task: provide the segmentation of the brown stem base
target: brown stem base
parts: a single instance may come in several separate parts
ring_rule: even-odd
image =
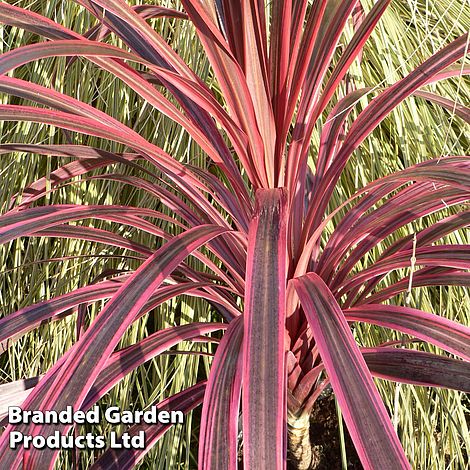
[[[292,416],[288,418],[288,458],[290,463],[290,467],[299,470],[312,470],[316,468],[320,459],[318,449],[312,447],[310,440],[310,418],[307,414],[306,416],[296,417]]]
[[[323,393],[316,402],[310,416],[300,419],[293,416],[288,416],[288,470],[341,470],[343,467],[340,444],[338,417],[333,393]],[[347,462],[346,466],[348,470],[363,470],[353,444],[345,426],[344,428]]]

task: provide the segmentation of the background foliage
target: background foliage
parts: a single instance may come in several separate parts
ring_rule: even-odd
[[[90,283],[104,273],[117,269],[134,269],[138,264],[123,250],[80,240],[43,238],[22,238],[0,247],[0,312],[7,314],[30,304]],[[407,1],[394,0],[365,47],[361,62],[356,61],[350,70],[351,87],[391,85],[452,39],[470,29],[470,10],[467,0]],[[411,97],[391,114],[355,153],[343,174],[331,202],[332,206],[375,178],[437,156],[469,154],[470,133],[446,111],[419,98]],[[182,129],[144,103],[130,89],[86,60],[80,58],[67,68],[65,58],[52,58],[26,65],[17,70],[16,76],[58,90],[101,109],[184,162],[206,166],[204,155]],[[468,397],[458,392],[396,384],[379,380],[379,387],[386,404],[394,412],[394,421],[409,460],[421,468],[465,468],[470,450]],[[118,404],[124,409],[141,408],[154,399],[162,399],[191,385],[209,372],[210,357],[195,355],[162,355],[138,368],[101,400],[102,405]],[[73,342],[75,333],[73,317],[51,323],[27,335],[0,357],[0,381],[11,381],[40,374],[49,368]],[[75,178],[73,183],[47,197],[45,203],[127,204],[166,211],[146,194],[108,180]],[[7,153],[0,158],[0,209],[5,212],[12,196],[43,175],[47,175],[66,162],[66,158]],[[197,458],[198,414],[197,410],[184,426],[170,430],[144,461],[141,468],[196,468]],[[144,333],[174,325],[213,319],[216,315],[203,300],[179,298],[166,304],[131,327],[122,340],[121,346],[134,343]],[[150,22],[202,79],[217,89],[212,72],[191,23],[178,19],[157,19]],[[414,289],[408,305],[453,319],[465,325],[470,325],[470,296],[467,290],[456,287]],[[94,18],[71,0],[21,1],[14,4],[40,13],[75,31],[85,32],[94,25]],[[67,143],[70,136],[57,129],[34,123],[0,123],[0,142]],[[458,103],[470,103],[470,83],[462,78],[431,85],[433,91]],[[16,28],[0,26],[0,52],[37,41],[37,37]],[[358,342],[365,346],[403,338],[399,334],[364,325],[357,328]],[[73,143],[99,146],[112,151],[122,151],[119,145],[74,133]],[[128,228],[115,225],[112,230],[151,246],[143,233],[132,234]],[[445,243],[470,243],[468,233],[461,232],[446,236]],[[422,228],[421,222],[412,224],[393,236],[412,233]],[[68,468],[72,457],[63,452],[57,468]],[[400,269],[385,280],[391,283],[409,273]],[[98,302],[88,307],[88,319],[92,318],[102,305]],[[179,2],[160,0],[159,5],[180,9]],[[18,104],[18,99],[0,95],[0,103]],[[314,132],[311,150],[313,156],[318,147],[318,132]],[[343,36],[342,45],[352,37],[352,23]],[[95,220],[94,227],[109,228],[111,223]],[[205,346],[190,344],[184,349],[205,350]],[[118,39],[111,35],[107,42],[122,46]],[[110,431],[104,424],[93,431],[106,433]],[[81,453],[83,468],[91,456]],[[362,1],[365,10],[369,11],[373,1]],[[130,174],[129,167],[119,167],[119,173]],[[389,246],[394,238],[389,236],[381,246]],[[57,258],[57,262],[44,263],[40,260]],[[374,260],[365,258],[365,266]],[[95,176],[105,172],[96,169]]]

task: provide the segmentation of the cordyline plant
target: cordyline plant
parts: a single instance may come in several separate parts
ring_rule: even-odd
[[[0,22],[37,34],[46,40],[16,48],[0,56],[0,91],[41,105],[0,105],[0,120],[37,122],[123,144],[129,152],[115,153],[84,145],[2,144],[1,153],[17,151],[74,158],[51,174],[50,186],[40,178],[0,218],[1,244],[22,237],[65,237],[103,243],[135,252],[142,262],[138,270],[118,274],[4,316],[0,322],[0,339],[4,347],[41,324],[73,313],[98,300],[109,299],[103,309],[69,350],[21,395],[14,383],[2,386],[2,402],[33,410],[89,409],[131,370],[184,340],[204,341],[209,333],[224,330],[207,379],[159,404],[160,408],[188,411],[202,403],[198,458],[200,469],[237,469],[238,435],[242,432],[244,469],[284,469],[289,455],[301,469],[315,464],[309,437],[309,417],[316,399],[330,383],[363,467],[384,470],[410,467],[372,376],[413,384],[470,391],[470,328],[434,314],[390,302],[394,296],[415,287],[437,285],[470,285],[470,246],[434,244],[447,234],[469,226],[470,158],[465,156],[447,156],[424,162],[372,182],[332,211],[328,205],[343,169],[360,144],[405,99],[414,94],[441,105],[468,123],[470,110],[419,88],[470,71],[464,61],[469,41],[467,34],[455,39],[394,85],[379,90],[351,125],[347,117],[360,99],[377,90],[354,89],[330,103],[390,2],[379,0],[358,24],[350,42],[338,53],[338,41],[358,1],[273,0],[267,8],[263,0],[182,0],[184,13],[152,5],[132,7],[122,0],[76,0],[98,19],[98,26],[82,35],[31,11],[0,3]],[[182,163],[128,127],[90,105],[46,87],[18,79],[10,72],[27,63],[57,56],[85,58],[128,85],[149,104],[182,126],[217,168],[215,172]],[[146,178],[112,173],[104,178],[134,186],[158,198],[175,217],[146,208],[109,205],[38,205],[36,201],[73,178],[119,162],[146,173]],[[167,300],[182,294],[204,298],[224,317],[222,323],[195,323],[161,330],[124,349],[115,349],[131,323]],[[145,20],[157,16],[178,17],[193,23],[221,91],[217,96]],[[53,467],[59,450],[9,449],[9,433],[14,430],[33,435],[67,434],[70,425],[8,425],[0,438],[0,467],[44,469]],[[458,359],[388,344],[366,349],[358,347],[351,328],[356,321],[397,330],[456,355]],[[108,450],[95,461],[93,468],[133,468],[170,426],[141,424],[131,428],[130,433],[146,431],[145,450]],[[404,237],[384,251],[373,265],[358,271],[356,264],[402,226],[453,205],[460,210],[412,236]],[[124,224],[166,240],[157,251],[110,231],[71,223],[85,219],[99,219]],[[381,289],[385,275],[411,265],[419,267],[414,275]],[[328,111],[316,156],[309,162],[311,139],[316,123]],[[328,238],[324,229],[343,208],[349,209]],[[190,254],[203,262],[211,273],[196,270],[184,260]],[[126,45],[120,48],[103,43],[112,32]],[[166,231],[158,227],[154,219],[170,222]],[[138,159],[150,161],[153,170],[143,169]]]

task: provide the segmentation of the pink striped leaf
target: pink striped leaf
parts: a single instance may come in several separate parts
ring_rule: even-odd
[[[301,407],[305,402],[309,396],[317,387],[319,377],[321,373],[324,369],[324,365],[322,363],[310,369],[304,376],[293,390],[294,397],[298,400]]]
[[[244,37],[245,57],[244,61],[246,81],[253,105],[257,124],[263,143],[264,153],[262,165],[267,177],[267,187],[275,187],[275,165],[274,161],[276,126],[271,100],[271,93],[269,80],[266,27],[265,18],[265,4],[256,0],[242,0],[243,24],[241,31]],[[285,4],[285,8],[289,8],[289,0],[275,0],[274,3]],[[282,82],[279,86],[284,89],[286,84]],[[284,43],[283,52],[287,53]]]
[[[445,162],[444,158],[441,173],[439,165],[429,168],[423,167],[405,170],[396,174],[394,178],[384,178],[382,184],[374,183],[364,189],[369,192],[343,218],[328,241],[319,263],[319,270],[324,278],[331,276],[333,271],[351,247],[358,245],[342,270],[344,276],[359,259],[380,241],[405,224],[429,214],[448,207],[453,204],[457,204],[468,199],[468,169],[464,166],[450,162]],[[368,214],[364,215],[374,204],[407,181],[412,179],[424,181],[401,189],[398,193],[390,197],[377,209],[373,209]],[[457,190],[431,183],[425,183],[425,181],[432,181],[456,188]],[[462,162],[468,166],[468,159],[458,158]],[[365,234],[374,235],[365,238]]]
[[[292,0],[275,0],[273,4],[270,39],[270,46],[269,63],[270,71],[269,76],[273,110],[276,126],[277,135],[282,135],[288,96],[289,91],[288,78],[290,51],[291,28],[292,22]],[[283,143],[278,142],[277,153],[283,149]],[[277,161],[277,172],[279,172],[281,161]],[[282,156],[276,154],[276,159]]]
[[[114,74],[128,84],[150,103],[179,123],[183,125],[216,162],[220,162],[219,153],[224,162],[233,170],[234,168],[226,147],[222,144],[217,131],[214,126],[213,132],[203,135],[201,129],[211,129],[212,121],[203,118],[204,112],[202,109],[197,115],[203,121],[199,127],[198,122],[190,123],[177,109],[174,105],[142,79],[136,71],[119,63],[116,59],[110,60],[90,55],[89,59]],[[70,40],[81,39],[86,42],[85,38],[72,31],[65,28],[42,16],[10,5],[0,4],[0,21],[17,26],[44,36],[56,39],[61,39],[65,38]],[[215,147],[210,146],[207,137],[212,140]],[[135,60],[140,61],[139,57],[135,56]],[[177,93],[177,97],[181,99],[181,95]],[[237,173],[228,172],[232,176]],[[69,55],[74,55],[72,50]],[[46,49],[50,47],[47,43]],[[219,138],[212,138],[217,135]],[[201,81],[198,86],[202,86]],[[213,149],[217,148],[218,152]]]
[[[193,323],[186,325],[171,327],[157,332],[137,343],[113,353],[107,362],[105,367],[100,373],[80,408],[83,412],[89,409],[115,385],[134,369],[172,347],[183,341],[209,341],[211,338],[202,335],[226,328],[226,324],[210,323]],[[34,387],[38,384],[40,377],[33,377],[0,386],[0,420],[6,416],[8,406],[21,405],[25,397],[29,395]]]
[[[159,201],[184,220],[187,225],[194,226],[208,221],[208,217],[199,210],[194,210],[187,205],[182,199],[180,195],[176,195],[169,189],[175,189],[168,184],[168,189],[163,186],[166,183],[162,181],[161,185],[135,176],[129,175],[110,173],[103,175],[90,176],[89,180],[94,180],[103,179],[115,181],[120,183],[127,184],[144,191]],[[184,227],[184,225],[173,219],[172,223]]]
[[[305,58],[312,57],[312,53],[324,16],[326,9],[330,7],[333,3],[323,2],[317,2],[313,3],[308,14],[305,27],[302,32],[302,25],[298,18],[304,18],[307,8],[308,2],[303,0],[295,2],[292,28],[294,32],[293,42],[293,47],[291,47],[291,58],[289,70],[289,86],[290,90],[288,106],[285,122],[285,127],[284,134],[288,133],[286,129],[290,126],[298,98],[308,70],[309,64],[309,60],[299,60],[299,58]]]
[[[439,51],[428,59],[404,78],[390,87],[378,96],[357,118],[351,128],[348,134],[338,157],[335,161],[337,162],[331,172],[332,177],[336,177],[338,173],[344,166],[349,156],[381,121],[400,103],[420,87],[427,83],[428,79],[450,66],[465,55],[467,51],[467,34],[464,34]]]
[[[58,111],[53,111],[26,106],[12,105],[0,105],[0,120],[40,122],[58,127],[91,135],[122,143],[142,152],[142,155],[156,166],[164,171],[167,177],[174,181],[180,191],[187,195],[193,202],[215,222],[223,226],[227,226],[227,222],[216,209],[201,193],[198,189],[207,189],[186,167],[171,157],[159,147],[148,142],[139,135],[125,126],[123,132],[103,124],[97,120]]]
[[[402,306],[375,304],[368,304],[359,306],[344,310],[344,314],[348,322],[355,321],[359,321],[394,329],[408,334],[437,346],[470,362],[470,328],[468,327],[443,317],[416,309]]]
[[[77,289],[72,292],[24,308],[0,319],[0,350],[5,350],[12,341],[17,339],[46,321],[60,319],[67,315],[72,314],[75,307],[104,299],[112,298],[125,281],[129,278],[130,274],[125,274],[112,280],[90,285]],[[207,282],[181,282],[174,285],[162,286],[156,291],[138,314],[136,319],[168,300],[178,295],[184,294],[211,299],[220,303],[234,313],[233,307],[221,298],[214,295],[196,291],[196,289],[210,286]]]
[[[33,236],[38,237],[56,237],[78,239],[90,241],[97,243],[103,243],[107,245],[114,246],[133,251],[140,254],[145,258],[153,254],[153,250],[148,247],[133,241],[122,236],[106,230],[98,229],[91,227],[69,225],[65,224],[33,233]]]
[[[222,27],[223,33],[229,45],[230,50],[243,70],[244,70],[244,57],[245,53],[243,43],[243,38],[240,33],[240,26],[243,22],[242,17],[242,7],[241,2],[234,2],[230,0],[222,0],[219,2],[215,2],[219,21]]]
[[[470,226],[470,211],[465,211],[445,218],[435,223],[416,234],[416,246],[419,247],[431,244],[448,234],[457,230]],[[413,235],[400,239],[383,252],[379,259],[385,259],[394,253],[413,248]],[[380,275],[375,278],[368,281],[356,302],[361,302],[366,296],[370,294],[380,281],[384,275]],[[437,270],[443,270],[448,273],[452,273],[454,269],[442,268],[426,268],[426,270],[431,269],[433,273]],[[421,285],[433,285],[430,277]],[[436,285],[442,285],[442,276],[436,276],[436,280],[441,279]],[[349,294],[348,299],[344,305],[350,306],[351,297]],[[413,280],[421,283],[419,273],[415,273],[419,276]],[[455,280],[450,279],[450,285],[455,284]],[[413,281],[413,287],[418,286]],[[421,274],[425,272],[425,270],[421,270]]]
[[[91,4],[86,1],[78,1],[83,5],[102,22],[123,39],[136,54],[152,64],[167,70],[172,71],[194,82],[199,88],[207,89],[206,85],[191,69],[154,29],[147,24],[131,7],[121,1],[111,0],[96,0]],[[197,128],[203,131],[202,136],[212,143],[216,151],[209,154],[217,158],[217,151],[228,170],[227,174],[243,195],[244,191],[243,183],[234,161],[218,130],[205,108],[196,104],[171,80],[161,79],[165,86],[176,98]]]
[[[470,393],[470,362],[450,358],[425,352],[400,348],[373,348],[369,349],[360,349],[372,374],[377,377],[398,382],[431,387],[442,387]]]
[[[465,203],[470,193],[459,188],[453,188],[448,185],[430,183],[417,183],[402,188],[394,194],[389,196],[378,208],[374,208],[368,213],[359,218],[351,229],[344,234],[337,237],[342,242],[336,248],[341,255],[335,254],[337,262],[351,247],[358,246],[348,260],[348,265],[358,260],[379,242],[392,233],[408,223],[428,215],[457,204]],[[362,212],[366,205],[360,204],[351,211],[355,215]],[[373,234],[373,240],[368,240],[365,235]],[[381,189],[394,188],[388,185]],[[387,194],[382,191],[377,192],[381,195]],[[347,273],[348,271],[345,267],[341,269]]]
[[[52,206],[41,206],[8,213],[0,217],[0,244],[4,243],[23,236],[28,236],[42,230],[67,222],[90,218],[115,221],[120,220],[119,216],[125,218],[125,224],[139,226],[137,222],[138,217],[132,218],[132,216],[143,216],[160,218],[164,218],[161,213],[149,209],[125,206],[101,205],[94,206],[76,205],[54,205]],[[170,238],[168,234],[154,225],[146,223],[152,227],[151,232],[165,239]],[[146,224],[145,220],[141,219],[141,223]]]
[[[359,56],[364,46],[391,2],[391,0],[378,0],[366,16],[357,29],[352,39],[348,42],[347,46],[340,59],[336,65],[323,90],[317,106],[316,113],[317,115],[321,113],[332,96],[339,83],[343,80],[350,66],[353,62],[355,58]]]
[[[461,191],[445,188],[441,190],[430,191],[421,195],[416,196],[407,188],[394,197],[392,197],[379,208],[363,218],[344,240],[348,242],[354,237],[357,244],[335,276],[335,281],[330,285],[334,288],[341,284],[357,262],[368,252],[389,235],[400,228],[413,221],[441,210],[466,202],[469,198],[469,194]],[[345,253],[345,242],[335,257]]]
[[[40,405],[39,409],[64,409],[68,404],[77,409],[85,398],[103,367],[124,333],[155,290],[159,287],[168,275],[193,251],[211,239],[227,231],[219,227],[207,225],[197,227],[182,233],[168,242],[143,264],[116,293],[85,333],[81,340],[70,349],[63,367],[66,372],[57,376],[52,385],[48,386]],[[43,468],[52,468],[57,452],[52,450],[38,452],[33,450],[25,455],[27,465]],[[15,453],[5,448],[8,432],[5,432],[0,439],[0,450],[2,454],[2,462],[14,467],[16,462],[23,457],[24,449]],[[31,433],[49,435],[56,430],[66,433],[68,428],[62,425],[44,426],[31,426]],[[42,393],[44,385],[48,381],[42,380],[30,396]],[[57,370],[54,366],[48,373],[54,374]]]
[[[338,242],[351,234],[351,228],[358,225],[358,222],[364,224],[362,216],[384,197],[399,188],[407,182],[417,181],[425,182],[430,180],[439,183],[448,185],[468,191],[470,182],[468,178],[470,166],[468,157],[452,156],[429,160],[376,180],[358,191],[349,201],[350,203],[360,196],[364,197],[341,219],[334,232],[328,241],[326,251],[331,248],[331,253],[337,253]],[[409,194],[413,194],[417,196],[424,191],[436,190],[436,186],[420,184],[408,189],[410,193],[404,198],[409,199]],[[375,217],[369,217],[373,221]],[[320,265],[324,262],[320,260]]]
[[[43,16],[22,8],[2,2],[0,5],[0,23],[6,24],[27,30],[44,37],[52,39],[75,39],[80,37],[80,35]]]
[[[78,54],[92,58],[101,57],[112,57],[116,59],[126,58],[141,63],[146,63],[143,59],[126,52],[121,49],[82,39],[83,40],[54,41],[50,43],[34,44],[18,48],[4,54],[0,58],[0,75],[30,61],[52,56],[74,55]],[[145,141],[136,133],[116,120],[88,105],[65,95],[28,82],[29,87],[34,88],[42,99],[59,103],[60,109],[67,109],[82,115],[96,118],[100,124],[107,124],[115,128],[123,136],[127,134],[134,136],[134,141],[139,141],[147,147],[152,146],[159,154],[161,150]],[[5,77],[3,86],[7,87],[12,80],[19,86],[21,80]],[[121,75],[115,68],[111,71],[125,81],[132,69],[127,69],[127,74]],[[147,94],[146,99],[155,104],[152,98],[155,94],[155,90],[151,88],[152,92]],[[27,87],[23,87],[23,93],[28,93]],[[174,167],[178,162],[169,160]],[[210,156],[215,154],[209,150]],[[219,161],[217,156],[215,161]],[[240,187],[244,188],[243,183]],[[203,148],[207,147],[203,144]]]
[[[41,178],[25,189],[27,195],[22,197],[21,202],[13,209],[9,212],[16,212],[20,208],[23,210],[33,202],[49,193],[69,185],[82,183],[94,180],[99,180],[116,181],[121,183],[130,185],[139,190],[144,191],[149,194],[170,209],[177,215],[182,218],[185,223],[181,223],[173,217],[161,213],[161,218],[170,222],[180,227],[186,228],[187,225],[194,226],[208,221],[205,217],[194,214],[188,206],[178,197],[163,187],[142,178],[132,176],[110,173],[83,178],[78,182],[66,182],[69,178],[83,174],[97,168],[110,165],[110,161],[89,162],[84,160],[76,162],[72,162],[51,173],[51,178],[54,178],[51,183],[52,189],[47,190],[47,178]]]
[[[84,116],[94,119],[117,130],[122,130],[126,133],[126,128],[108,115],[85,103],[79,101],[66,95],[30,82],[6,76],[0,76],[0,92],[14,95],[26,100],[31,100],[43,105],[68,113]],[[0,57],[0,69],[2,60],[7,54]]]
[[[91,4],[86,1],[79,2],[124,40],[137,55],[150,63],[176,73],[193,81],[201,88],[206,88],[205,83],[199,79],[181,58],[173,51],[159,34],[152,28],[129,6],[122,2],[113,0],[98,0]],[[205,109],[191,101],[185,94],[181,93],[178,86],[167,80],[162,80],[165,85],[174,95],[199,129],[203,129],[207,140],[212,141],[230,170],[228,174],[243,191],[243,183],[237,171],[231,156],[218,131]],[[211,152],[212,155],[217,157],[217,152]],[[105,15],[101,14],[106,11]]]
[[[151,19],[163,17],[164,18],[168,18],[187,19],[187,15],[185,13],[169,8],[152,5],[147,5],[142,5],[132,6],[132,9],[144,19]],[[87,31],[83,36],[88,39],[92,40],[103,41],[112,31],[103,24],[99,24]]]
[[[417,248],[415,254],[417,266],[432,266],[436,267],[441,266],[459,269],[470,269],[470,245],[441,245]],[[413,256],[413,250],[407,250],[393,255],[386,259],[377,262],[372,266],[354,275],[341,284],[339,289],[343,293],[348,291],[379,275],[387,273],[390,271],[410,266],[410,260]]]
[[[142,430],[145,435],[145,449],[109,449],[103,454],[99,458],[92,466],[89,470],[131,470],[137,465],[159,440],[172,426],[172,424],[158,424],[156,425],[143,423],[137,424],[126,430],[130,436],[138,435]],[[159,411],[164,410],[170,412],[176,410],[181,410],[184,414],[188,413],[203,401],[206,382],[201,382],[164,400],[156,406]]]
[[[322,129],[320,141],[320,145],[317,162],[317,172],[322,175],[331,162],[334,152],[339,140],[339,136],[350,113],[354,109],[353,105],[357,103],[370,89],[364,88],[350,93],[343,98],[334,106],[327,119]]]
[[[465,121],[465,122],[470,124],[470,108],[450,99],[442,97],[433,93],[420,90],[418,90],[413,93],[413,95],[423,98],[440,106],[448,110],[452,114],[454,114]]]
[[[417,246],[421,246],[430,245],[446,235],[460,229],[464,229],[470,225],[470,210],[466,210],[442,219],[416,234],[417,236]],[[401,246],[400,250],[412,248],[413,243],[411,239],[406,242],[406,244]]]
[[[184,127],[196,141],[208,154],[216,164],[223,166],[238,189],[243,188],[234,176],[237,172],[229,171],[231,158],[221,158],[226,156],[226,152],[219,146],[214,148],[200,128],[189,120],[170,102],[152,86],[144,80],[140,78],[136,71],[124,64],[119,64],[115,60],[109,61],[99,59],[94,55],[88,56],[88,58],[112,73],[128,85],[154,107]],[[114,122],[106,114],[97,112],[97,110],[86,105],[63,94],[35,84],[10,77],[0,77],[0,90],[7,93],[34,101],[61,110],[83,115],[95,116],[112,124]],[[222,125],[227,129],[232,140],[237,144],[237,148],[243,157],[243,145],[239,144],[241,137],[238,138],[239,131],[236,127],[231,125],[229,118],[224,112],[216,108],[217,116]],[[59,54],[58,48],[41,47],[36,49],[35,54],[27,57],[28,61],[35,60],[53,54]],[[60,50],[69,50],[68,54],[80,54],[82,41],[79,41],[80,47],[69,48],[70,44],[66,44]],[[26,59],[17,55],[9,60],[17,59],[16,64]],[[182,90],[186,92],[189,85],[183,82]],[[166,76],[162,69],[159,75]],[[13,67],[14,63],[10,62],[9,67]]]
[[[464,64],[450,66],[433,76],[428,78],[426,85],[450,78],[456,78],[464,76],[470,74],[470,65],[467,63],[462,63]]]
[[[434,286],[457,286],[470,287],[470,272],[468,272],[452,269],[441,268],[433,268],[429,269],[425,268],[417,271],[413,274],[412,288]],[[364,299],[359,299],[358,304],[367,303],[381,303],[403,292],[407,291],[409,284],[409,279],[406,278],[391,285]],[[440,270],[435,273],[435,269]]]
[[[117,206],[88,206],[57,205],[53,206],[42,206],[16,212],[11,212],[0,218],[0,241],[4,241],[1,236],[17,238],[21,236],[59,236],[67,238],[74,237],[97,242],[105,242],[122,248],[135,249],[145,255],[151,254],[148,249],[110,232],[102,231],[94,228],[84,227],[56,226],[64,222],[90,217],[93,211],[93,218],[113,221],[138,228],[165,240],[173,237],[169,234],[151,223],[134,216],[138,215],[155,217],[180,225],[170,217],[150,209],[129,208]],[[193,255],[202,261],[230,286],[236,290],[235,285],[219,267],[204,254],[197,252]],[[223,257],[218,253],[218,249],[224,250],[224,246],[216,246],[213,251],[227,262],[227,267],[238,282],[244,284],[240,273],[233,269],[238,263],[230,264],[231,258],[228,250],[222,251]],[[80,209],[85,209],[81,213]]]
[[[45,321],[53,318],[85,302],[87,303],[111,297],[122,285],[117,279],[113,281],[105,281],[99,284],[86,286],[75,290],[74,291],[43,302],[26,307],[14,313],[7,315],[0,319],[0,350],[4,351],[12,340],[17,338],[30,331]]]
[[[252,211],[251,202],[246,201],[244,205],[244,211],[240,206],[240,201],[235,200],[232,193],[230,193],[220,180],[211,173],[209,171],[190,166],[193,172],[201,177],[201,179],[205,180],[207,186],[212,190],[211,195],[227,212],[244,233],[248,233],[249,218]],[[245,265],[245,259],[243,259],[243,265]]]
[[[349,431],[364,468],[393,470],[401,468],[411,468],[405,456],[381,398],[374,384],[370,373],[343,314],[340,308],[329,289],[315,273],[308,274],[292,280],[316,341],[318,348]]]
[[[226,328],[227,324],[215,323],[194,323],[172,327],[161,330],[149,336],[143,340],[126,348],[117,351],[113,353],[100,373],[86,397],[80,408],[85,411],[89,409],[113,387],[128,374],[139,366],[167,350],[183,341],[202,340],[210,340],[210,338],[205,336],[201,338],[200,336]]]
[[[109,366],[107,370],[101,372],[95,385],[88,395],[86,401],[88,408],[124,376],[121,373],[121,361],[116,359],[121,353],[117,351],[115,358],[111,357],[108,361]],[[52,369],[42,384],[44,389],[33,395],[32,399],[28,399],[22,406],[25,408],[35,409],[39,408],[41,401],[45,395],[50,385],[57,376],[68,353],[68,351]],[[142,343],[145,347],[144,349],[152,351],[154,343],[161,349],[160,344],[160,336],[154,335]],[[140,360],[143,359],[140,349],[136,351],[139,346],[134,345],[129,351],[130,355],[136,357],[136,366],[141,363]],[[168,298],[183,292],[181,284],[180,286],[170,286],[170,288],[175,288],[181,292],[175,291]],[[27,425],[18,425],[21,432],[28,433]],[[201,327],[213,331],[212,324],[202,324]],[[152,299],[149,303],[148,309],[153,308],[159,303],[161,303],[161,298],[159,302],[152,304]],[[198,330],[191,334],[195,339],[199,338],[198,333]],[[175,335],[170,333],[170,341]],[[204,337],[205,342],[211,339]],[[149,354],[145,354],[146,358],[150,358]],[[223,329],[224,325],[218,325]]]
[[[0,155],[7,153],[18,152],[34,153],[52,156],[59,156],[67,158],[86,159],[95,159],[99,160],[107,158],[118,163],[127,164],[134,160],[144,158],[138,154],[124,153],[112,153],[102,149],[81,145],[65,145],[57,144],[53,145],[37,144],[15,143],[9,143],[7,144],[0,144]],[[154,175],[148,169],[140,168],[140,170],[149,174]]]
[[[255,187],[261,182],[263,186],[267,187],[267,176],[264,166],[264,144],[257,120],[260,116],[256,114],[254,103],[248,86],[246,77],[227,46],[226,42],[222,37],[203,4],[193,0],[183,0],[184,7],[195,27],[216,75],[229,109],[236,122],[247,135],[252,159],[246,169],[253,175]]]
[[[256,194],[257,204],[254,217],[250,225],[249,234],[244,320],[244,351],[242,403],[245,469],[256,470],[272,469],[282,470],[285,464],[286,454],[286,409],[285,386],[286,377],[285,366],[285,299],[286,259],[287,249],[286,238],[287,216],[286,212],[287,196],[283,189],[258,190]]]
[[[224,469],[233,470],[238,469],[238,450],[237,446],[239,406],[241,390],[242,357],[243,335],[243,318],[240,316],[231,322],[218,348],[213,361],[204,399],[199,437],[199,470],[220,470]]]
[[[321,182],[318,192],[321,196],[315,199],[316,210],[319,214],[323,214],[340,175],[352,153],[383,120],[397,106],[419,88],[426,84],[432,77],[450,66],[465,55],[467,51],[467,34],[464,34],[439,51],[401,80],[384,91],[367,106],[360,114],[351,127],[342,146],[328,171],[326,176]]]
[[[3,73],[25,63],[51,56],[82,56],[87,57],[105,69],[111,72],[130,86],[151,104],[185,128],[208,153],[215,162],[230,165],[231,158],[230,156],[224,160],[219,157],[227,154],[220,145],[216,149],[209,144],[206,134],[202,135],[201,128],[192,123],[146,81],[140,78],[136,71],[124,64],[120,64],[116,59],[125,59],[132,60],[152,66],[139,57],[125,52],[118,48],[101,47],[101,44],[81,39],[83,40],[54,41],[46,44],[42,43],[21,47],[3,55],[0,60],[0,72]],[[84,103],[50,89],[32,83],[9,77],[1,77],[0,87],[2,91],[36,101],[62,110],[87,116],[97,116],[101,121],[116,125],[115,121],[105,114]],[[160,76],[165,77],[164,70],[154,69],[154,71],[160,71]],[[222,115],[221,122],[225,122],[224,113],[218,113]],[[111,61],[100,58],[113,57]],[[124,127],[117,122],[119,129]]]
[[[286,184],[294,201],[292,223],[294,230],[294,244],[299,247],[298,234],[302,225],[302,219],[304,212],[304,195],[306,191],[306,177],[308,169],[307,161],[312,133],[318,117],[316,110],[322,83],[345,25],[357,2],[356,0],[334,0],[327,2],[317,2],[321,5],[326,3],[326,10],[320,25],[320,30],[326,31],[317,37],[311,59],[306,61],[300,59],[299,62],[307,62],[308,66],[305,77],[302,83],[302,91],[292,137],[292,141],[287,154],[286,171]],[[297,96],[291,105],[295,106]]]
[[[358,0],[333,0],[326,3],[326,9],[321,8],[315,13],[317,18],[312,18],[316,32],[313,34],[311,39],[315,39],[315,44],[311,55],[305,56],[299,56],[299,64],[303,70],[305,66],[301,64],[300,58],[307,57],[308,66],[305,72],[305,76],[302,81],[302,86],[303,90],[296,121],[299,125],[295,127],[302,132],[302,140],[310,140],[310,134],[316,119],[312,118],[312,111],[317,102],[317,95],[323,80],[325,73],[328,68],[335,49],[342,33],[345,25]],[[324,34],[318,34],[318,20],[321,19],[320,30],[324,30]],[[301,123],[307,123],[307,128],[303,130],[301,128]],[[295,77],[295,79],[302,79],[302,77]]]
[[[322,176],[331,163],[334,152],[338,142],[339,135],[349,114],[353,110],[352,105],[358,101],[369,89],[363,89],[350,93],[339,101],[333,108],[328,118],[323,127],[320,138],[320,144],[316,166],[316,175],[319,175],[314,181],[311,193],[315,193],[319,181]],[[306,214],[302,231],[302,236],[299,241],[300,246],[305,246],[307,238],[312,237],[312,227],[320,216],[316,211],[317,207],[315,203],[310,203],[307,207],[307,214]],[[298,220],[304,216],[298,208],[296,216]]]
[[[3,73],[29,61],[50,56],[83,54],[92,58],[102,55],[106,57],[123,58],[122,50],[116,48],[110,49],[106,47],[102,51],[99,43],[85,40],[70,40],[68,41],[56,41],[45,44],[35,44],[16,49],[3,55],[0,59],[0,72]],[[3,77],[1,85],[12,94],[20,93],[26,97],[52,106],[64,111],[76,112],[84,116],[97,118],[101,123],[106,123],[125,133],[132,132],[128,128],[106,115],[87,105],[65,95],[43,87],[8,77]],[[222,163],[218,155],[225,155],[221,148],[217,150],[207,147],[207,136],[201,138],[199,131],[180,118],[175,108],[169,111],[170,104],[162,104],[162,100],[155,102],[155,90],[150,87],[150,92],[142,89],[142,83],[138,81],[131,84],[137,86],[143,96],[154,105],[188,129],[205,150],[206,149],[216,163]],[[106,68],[128,83],[133,72],[131,68],[126,69],[127,73],[121,74],[119,67],[116,71],[115,61],[110,64],[104,64]],[[241,195],[247,196],[244,184],[239,179],[230,177],[239,173],[236,169],[226,172]],[[128,58],[140,62],[146,62],[139,58],[126,53]],[[224,161],[228,166],[233,165],[233,160],[229,157]],[[91,53],[98,50],[102,52],[96,54]]]
[[[201,82],[187,64],[182,59],[152,27],[128,4],[119,0],[95,0],[91,3],[86,0],[76,0],[86,8],[103,23],[124,40],[135,53],[144,59],[158,66],[174,70],[180,74],[194,80]]]
[[[117,163],[122,163],[146,174],[151,174],[153,173],[132,161],[138,158],[136,155],[130,155],[124,156],[100,150],[100,149],[77,145],[65,146],[50,146],[15,144],[0,145],[0,154],[14,152],[25,152],[38,153],[46,155],[57,155],[77,158],[77,160],[68,163],[51,172],[49,176],[49,180],[45,178],[39,178],[25,188],[21,194],[21,202],[17,205],[24,207],[47,194],[48,183],[51,187],[51,191],[55,191],[56,187],[77,176],[85,175],[95,169],[102,168]],[[14,202],[16,195],[12,200]]]

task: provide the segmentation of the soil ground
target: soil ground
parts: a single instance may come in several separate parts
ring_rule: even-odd
[[[310,434],[310,438],[313,448],[317,450],[320,457],[320,462],[315,468],[315,470],[341,470],[342,466],[340,440],[338,418],[334,396],[331,392],[320,397],[317,401],[311,417]],[[345,442],[348,470],[361,470],[363,469],[351,439],[343,421],[343,427],[345,434]],[[292,466],[288,470],[295,470]]]

